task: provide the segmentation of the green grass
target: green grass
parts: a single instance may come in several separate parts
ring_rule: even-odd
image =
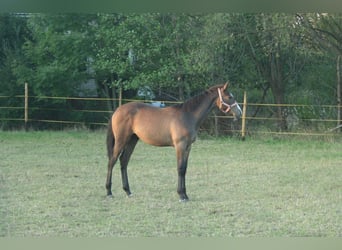
[[[139,142],[131,160],[128,171],[133,197],[127,198],[122,188],[119,167],[115,167],[113,175],[113,199],[106,198],[104,188],[106,172],[105,132],[67,131],[63,132],[0,132],[0,236],[16,237],[27,236],[65,236],[69,237],[90,236],[227,236],[239,237],[256,236],[342,236],[342,143],[336,140],[270,139],[249,139],[243,142],[236,139],[200,139],[194,143],[190,157],[187,178],[187,192],[190,198],[189,203],[179,203],[176,191],[177,175],[174,149],[153,147]]]

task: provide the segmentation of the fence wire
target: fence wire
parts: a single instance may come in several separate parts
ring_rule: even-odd
[[[247,107],[243,107],[243,103],[239,103],[243,108],[247,108],[246,121],[246,131],[247,135],[258,134],[283,135],[327,136],[328,135],[334,136],[336,133],[341,131],[341,121],[336,119],[339,106],[333,105],[281,104],[282,105],[271,104],[247,103]],[[44,106],[32,106],[28,105],[28,117],[27,122],[32,126],[37,123],[54,124],[58,124],[60,128],[74,126],[87,127],[89,126],[101,128],[107,126],[107,122],[113,111],[104,108],[107,102],[118,102],[119,100],[114,98],[70,97],[34,96],[28,96],[29,102],[34,103],[44,100],[45,102]],[[235,124],[232,120],[230,116],[220,114],[217,112],[212,112],[199,130],[209,134],[237,134],[241,133],[241,123]],[[17,95],[15,96],[0,96],[0,101],[7,100],[1,103],[8,103],[15,98],[23,99],[22,106],[0,106],[0,129],[6,123],[25,123],[25,114],[24,95]],[[288,112],[287,116],[282,118],[288,121],[289,127],[286,131],[280,131],[277,127],[277,123],[281,119],[274,115],[274,109],[280,106]],[[67,109],[62,109],[50,102],[58,100],[72,102]],[[146,102],[157,102],[165,104],[167,106],[180,103],[181,102],[161,101],[145,101]],[[134,99],[121,99],[122,103],[137,101],[143,101]],[[104,102],[100,106],[99,102]],[[85,116],[87,119],[82,120]],[[88,103],[85,106],[84,102]],[[257,113],[254,112],[258,109]]]

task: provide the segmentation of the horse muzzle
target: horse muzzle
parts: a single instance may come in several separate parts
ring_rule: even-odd
[[[235,104],[234,102],[231,106],[230,104],[230,110],[233,114],[234,118],[234,122],[235,121],[241,118],[242,115],[242,111],[240,107],[236,101]]]

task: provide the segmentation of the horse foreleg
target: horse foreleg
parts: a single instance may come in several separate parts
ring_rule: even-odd
[[[121,156],[120,155],[121,173],[123,189],[129,197],[130,195],[131,197],[131,193],[128,180],[127,167],[129,161],[135,147],[137,143],[138,139],[138,137],[134,135],[133,135],[127,145]]]
[[[186,190],[185,177],[187,168],[188,158],[191,147],[192,146],[187,146],[185,147],[178,147],[176,148],[177,158],[178,184],[177,193],[179,194],[180,200],[181,202],[185,202],[189,200],[188,195],[187,197]]]

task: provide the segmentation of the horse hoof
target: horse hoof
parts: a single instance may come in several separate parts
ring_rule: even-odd
[[[130,198],[134,195],[131,193],[126,196],[129,198]]]
[[[190,200],[187,198],[182,198],[184,199],[180,199],[179,202],[184,203],[188,202]]]
[[[113,195],[112,194],[105,196],[109,199],[112,199],[113,197]]]

